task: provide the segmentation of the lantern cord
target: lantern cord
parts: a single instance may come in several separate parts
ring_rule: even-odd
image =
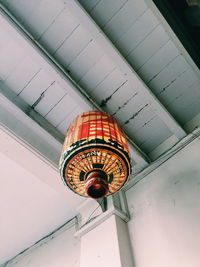
[[[97,217],[98,217],[98,215],[93,217],[92,216],[100,207],[101,209],[101,206],[104,200],[104,197],[99,203],[98,201],[98,205],[89,216],[87,220],[81,227],[82,228],[83,227],[93,220]]]

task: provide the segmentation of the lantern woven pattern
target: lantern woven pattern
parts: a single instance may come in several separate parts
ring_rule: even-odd
[[[112,194],[119,190],[125,183],[131,171],[129,152],[126,138],[124,134],[116,120],[116,119],[104,112],[96,111],[88,111],[78,116],[71,124],[68,130],[63,147],[60,163],[60,170],[63,181],[68,187],[76,193],[82,196],[88,197],[85,187],[85,182],[88,175],[93,171],[102,171],[106,176],[106,181],[108,184],[108,191],[106,195]]]

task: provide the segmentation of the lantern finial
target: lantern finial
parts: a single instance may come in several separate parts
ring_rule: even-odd
[[[91,197],[97,199],[104,197],[107,193],[109,189],[108,187],[107,176],[105,172],[98,170],[94,170],[88,174],[86,178],[85,189],[87,194]]]

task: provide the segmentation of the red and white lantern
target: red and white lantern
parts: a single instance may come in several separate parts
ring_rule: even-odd
[[[98,111],[88,111],[78,116],[71,124],[67,132],[60,161],[60,171],[62,179],[67,186],[76,193],[82,196],[96,198],[101,198],[112,194],[118,191],[125,183],[131,171],[130,159],[127,141],[125,135],[114,117],[104,112]]]

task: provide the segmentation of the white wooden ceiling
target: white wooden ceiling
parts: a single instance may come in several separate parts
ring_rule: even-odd
[[[34,123],[37,134],[45,139],[43,131],[57,142],[51,149],[57,149],[55,155],[48,153],[41,145],[35,144],[27,134],[22,134],[12,122],[2,117],[0,121],[53,162],[57,164],[59,152],[63,138],[72,119],[78,114],[86,110],[100,108],[116,117],[129,138],[132,148],[133,159],[135,164],[133,171],[137,172],[169,149],[187,135],[190,131],[199,126],[200,110],[200,96],[199,71],[185,49],[181,45],[164,19],[150,0],[81,0],[77,1],[71,0],[0,0],[0,88],[5,110],[9,105],[23,112]],[[19,120],[18,113],[14,111],[13,118]],[[52,146],[51,139],[48,144]]]
[[[2,1],[4,6],[16,19],[40,46],[44,48],[47,52],[82,89],[96,103],[106,111],[112,114],[117,118],[128,135],[147,155],[151,157],[151,152],[168,139],[174,136],[179,140],[185,135],[182,127],[199,113],[199,79],[198,75],[187,62],[181,52],[152,11],[143,0],[93,1],[79,1],[88,13],[84,12],[76,1],[57,1],[45,0],[28,2],[20,0],[12,1]],[[18,102],[18,98],[23,100],[55,127],[59,131],[64,134],[71,120],[79,113],[86,109],[76,104],[76,99],[70,95],[70,91],[65,88],[60,87],[58,82],[41,66],[13,40],[7,36],[1,39],[2,51],[4,63],[0,76],[3,83],[17,95],[10,100]],[[6,60],[9,53],[10,61]]]

